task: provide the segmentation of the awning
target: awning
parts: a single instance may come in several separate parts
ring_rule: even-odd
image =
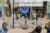
[[[23,6],[27,6],[32,7],[30,6],[37,7],[43,7],[43,1],[39,1],[31,0],[15,0],[14,3],[14,7],[18,7],[19,5],[19,7]],[[13,4],[13,0],[10,0],[10,3]]]

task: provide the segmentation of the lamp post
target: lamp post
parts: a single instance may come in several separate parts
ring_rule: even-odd
[[[13,29],[14,27],[14,0],[13,1]]]

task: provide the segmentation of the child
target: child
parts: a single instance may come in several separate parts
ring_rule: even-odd
[[[5,23],[3,23],[1,28],[0,29],[0,33],[7,33],[8,29],[7,28],[7,24]]]

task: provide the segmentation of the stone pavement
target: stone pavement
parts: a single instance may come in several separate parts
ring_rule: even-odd
[[[14,20],[14,23],[15,28],[16,28],[23,25],[24,26],[25,26],[24,23],[25,25],[25,20],[22,16],[20,19],[16,20]],[[9,28],[12,28],[10,26],[14,25],[13,24],[13,20],[12,22],[13,19],[10,17],[5,17],[5,22],[7,23]],[[34,21],[30,20],[27,20],[27,25],[29,25],[30,29],[32,25],[33,27],[32,22]],[[4,20],[1,19],[3,18],[0,18],[0,24],[1,26],[3,21],[4,22]]]
[[[29,33],[33,31],[33,29],[30,29],[26,30],[19,28],[15,28],[17,29],[9,29],[7,33]],[[48,30],[44,29],[40,32],[43,33],[47,33],[47,31]]]
[[[20,28],[10,29],[9,28],[8,33],[28,33],[32,31],[33,29],[31,29],[31,25],[32,26],[34,27],[35,30],[35,28],[34,26],[36,26],[29,23],[30,22],[32,21],[26,20],[29,22],[27,22],[29,26],[29,29],[28,30],[24,30]],[[17,27],[17,22],[21,22],[19,23],[24,24],[24,19],[22,18],[18,19],[20,20],[15,21],[16,25],[15,23],[15,27]],[[11,22],[11,18],[9,17],[10,18],[6,18],[6,22]],[[1,25],[3,21],[0,17],[0,25]],[[46,33],[46,30],[42,30],[42,33]],[[9,24],[9,26],[10,26],[10,25]]]
[[[30,29],[26,30],[19,28],[15,28],[17,29],[10,29],[9,28],[8,33],[28,33],[32,31],[34,29]]]

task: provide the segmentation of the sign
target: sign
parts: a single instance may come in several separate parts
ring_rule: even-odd
[[[47,4],[47,13],[49,17],[50,15],[50,1],[48,1]]]
[[[20,12],[24,14],[28,13],[29,9],[28,7],[21,7],[20,11],[22,11]]]

